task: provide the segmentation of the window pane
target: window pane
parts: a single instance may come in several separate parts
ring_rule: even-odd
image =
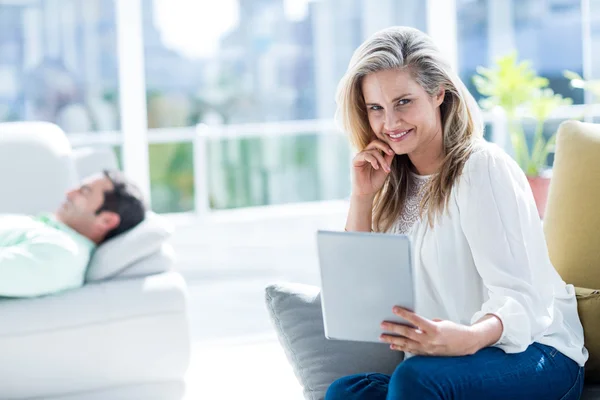
[[[207,149],[208,187],[209,192],[198,195],[208,196],[209,206],[214,210],[290,203],[339,199],[347,197],[350,192],[350,171],[351,153],[346,138],[339,134],[324,135],[305,133],[297,136],[214,140],[208,143]],[[152,209],[157,212],[185,212],[194,210],[194,175],[193,143],[152,144],[149,149],[152,198]]]
[[[0,0],[0,121],[41,120],[55,123],[68,133],[119,129],[117,92],[118,88],[114,3],[110,0],[52,0],[8,1]]]
[[[150,144],[149,149],[149,155],[151,186],[152,208],[155,212],[163,213],[170,212],[180,212],[193,211],[194,207],[193,157],[193,144],[187,143]]]
[[[473,85],[472,77],[476,72],[476,66],[491,66],[497,57],[505,55],[516,49],[521,60],[530,60],[534,69],[541,75],[549,79],[551,88],[556,92],[573,99],[576,104],[583,103],[583,95],[581,91],[570,87],[569,82],[563,75],[564,69],[582,73],[582,24],[580,0],[457,0],[459,71],[462,78],[476,98],[480,98]]]
[[[212,209],[222,209],[313,201],[340,199],[348,196],[350,192],[350,151],[345,136],[333,134],[321,137],[317,134],[307,134],[300,136],[290,137],[252,138],[237,140],[227,140],[211,143],[209,147],[209,169],[210,173],[209,188],[209,200]]]
[[[596,80],[600,79],[600,0],[590,0],[590,16],[591,50],[590,54],[591,60],[591,69],[589,78]],[[596,90],[592,93],[592,101],[596,102],[596,103],[600,101],[600,91]]]

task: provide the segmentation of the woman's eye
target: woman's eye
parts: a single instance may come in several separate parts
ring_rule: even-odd
[[[369,109],[373,111],[377,111],[382,110],[382,107],[377,105],[372,105],[374,106],[370,106]]]
[[[403,100],[399,100],[397,104],[398,105],[400,106],[408,104],[412,101],[408,99],[401,99]]]

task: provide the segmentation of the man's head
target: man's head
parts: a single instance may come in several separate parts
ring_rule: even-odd
[[[97,244],[101,243],[136,226],[144,219],[146,209],[140,189],[125,177],[120,171],[111,170],[85,179],[79,187],[67,192],[65,201],[59,208],[56,213],[58,220],[85,236]]]

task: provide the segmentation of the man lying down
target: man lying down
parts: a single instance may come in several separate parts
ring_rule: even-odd
[[[139,188],[124,177],[120,171],[105,171],[102,173],[85,179],[79,187],[66,193],[65,201],[54,214],[42,214],[37,216],[15,215],[0,215],[0,297],[30,297],[46,295],[82,286],[87,266],[94,249],[105,241],[134,227],[144,219],[146,208]]]

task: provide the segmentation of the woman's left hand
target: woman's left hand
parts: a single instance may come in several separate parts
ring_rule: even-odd
[[[410,311],[395,306],[393,312],[418,328],[386,321],[381,324],[381,328],[387,332],[402,336],[398,337],[385,334],[381,334],[381,340],[388,343],[393,350],[405,351],[417,355],[444,356],[460,356],[473,354],[480,349],[475,336],[470,326],[461,325],[450,321],[437,319],[431,320],[422,317]]]

